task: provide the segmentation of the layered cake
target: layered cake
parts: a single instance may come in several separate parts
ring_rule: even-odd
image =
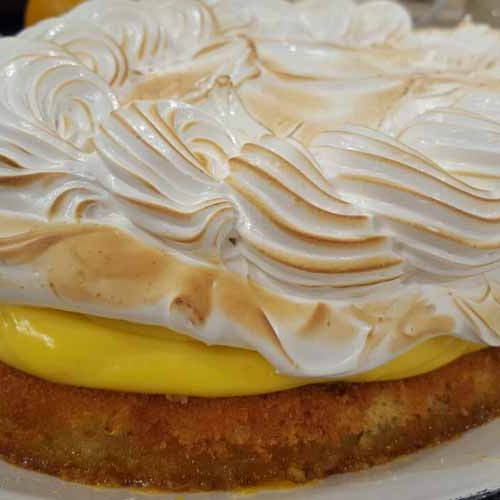
[[[313,0],[291,3],[278,0],[92,0],[61,17],[45,21],[0,44],[0,454],[12,463],[90,484],[182,490],[226,489],[285,480],[303,482],[340,472],[358,470],[451,438],[500,414],[500,169],[500,35],[496,30],[466,21],[452,30],[414,30],[409,14],[398,3]]]

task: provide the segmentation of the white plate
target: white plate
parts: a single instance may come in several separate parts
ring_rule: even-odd
[[[500,489],[500,419],[466,434],[457,440],[394,462],[390,465],[379,467],[360,473],[335,476],[316,485],[289,490],[263,492],[245,497],[254,500],[378,500],[382,499],[429,500],[449,500],[466,497],[482,492]],[[0,500],[189,500],[231,500],[242,498],[242,493],[143,495],[135,491],[113,490],[100,490],[65,482],[46,476],[25,471],[0,463]]]

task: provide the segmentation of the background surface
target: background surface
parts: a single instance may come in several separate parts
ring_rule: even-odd
[[[22,27],[24,11],[26,2],[22,0],[0,0],[0,33],[5,35],[8,34],[12,34],[18,31]]]

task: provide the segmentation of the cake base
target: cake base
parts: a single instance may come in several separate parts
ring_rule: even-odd
[[[303,482],[342,472],[359,470],[446,440],[500,415],[500,348],[470,354],[435,372],[403,381],[376,383],[315,385],[269,395],[212,399],[154,396],[85,389],[54,384],[29,376],[0,363],[0,454],[12,463],[72,480],[103,486],[142,487],[165,490],[196,490],[229,489],[285,480]]]

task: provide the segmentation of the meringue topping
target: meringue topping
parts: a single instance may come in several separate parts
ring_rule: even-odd
[[[284,374],[333,378],[368,371],[430,338],[445,335],[500,346],[499,254],[500,202],[497,166],[500,105],[498,32],[467,22],[453,30],[413,31],[408,13],[396,3],[307,0],[293,4],[282,1],[92,0],[60,18],[43,22],[13,39],[1,39],[0,82],[0,216],[0,298],[6,302],[36,305],[166,326],[210,343],[258,350]]]

